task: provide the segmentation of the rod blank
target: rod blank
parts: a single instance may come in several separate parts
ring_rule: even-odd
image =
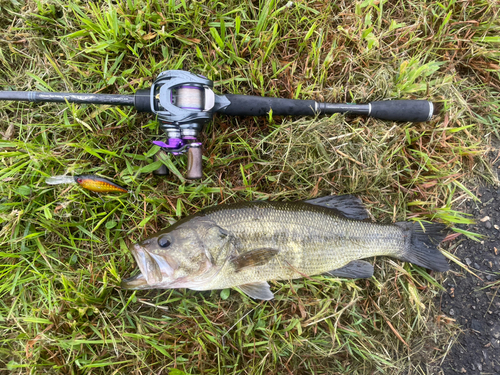
[[[22,101],[37,102],[65,102],[83,104],[114,105],[119,105],[134,106],[134,95],[97,94],[65,93],[38,92],[32,91],[27,92],[19,91],[0,91],[0,100]]]

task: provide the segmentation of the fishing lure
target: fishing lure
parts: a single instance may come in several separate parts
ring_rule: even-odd
[[[90,190],[94,192],[103,193],[113,192],[120,193],[129,192],[127,189],[105,178],[94,175],[86,175],[68,176],[60,175],[47,178],[46,183],[50,185],[64,184],[75,183],[79,184],[83,188]]]

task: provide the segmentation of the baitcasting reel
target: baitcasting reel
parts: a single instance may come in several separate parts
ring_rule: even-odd
[[[204,124],[212,119],[214,111],[230,104],[225,98],[214,94],[212,90],[213,82],[202,76],[179,70],[161,72],[150,89],[137,91],[136,96],[144,94],[144,107],[139,107],[137,99],[135,106],[140,111],[156,113],[161,128],[167,136],[167,142],[155,141],[152,142],[175,155],[188,152],[188,166],[186,175],[187,179],[202,179],[202,144],[197,140],[203,129]],[[160,174],[167,174],[165,166],[154,172]]]
[[[138,111],[156,114],[161,128],[167,136],[166,142],[158,141],[152,142],[168,152],[177,155],[188,152],[188,169],[186,175],[188,179],[202,179],[202,145],[198,139],[205,123],[211,120],[215,112],[238,116],[263,116],[272,111],[272,115],[307,115],[345,113],[369,116],[383,120],[421,122],[431,120],[434,108],[431,102],[423,100],[401,100],[379,101],[366,104],[344,104],[322,103],[311,100],[286,99],[230,94],[217,96],[213,91],[213,82],[205,77],[181,70],[171,70],[160,73],[150,89],[139,90],[133,95],[89,94],[38,92],[0,91],[0,100],[8,100],[38,102],[59,102],[134,106]],[[160,174],[166,174],[166,169],[156,172]]]

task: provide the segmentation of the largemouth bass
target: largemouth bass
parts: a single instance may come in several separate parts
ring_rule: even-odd
[[[252,202],[215,206],[183,219],[171,226],[130,247],[141,272],[135,277],[122,281],[122,288],[130,289],[177,288],[188,288],[199,291],[237,287],[252,298],[267,300],[274,298],[267,280],[286,280],[327,273],[334,276],[352,278],[370,278],[373,273],[373,265],[360,259],[376,256],[389,256],[437,271],[447,271],[449,267],[445,258],[436,246],[446,237],[446,226],[436,223],[402,222],[391,224],[379,224],[367,222],[368,214],[360,200],[353,195],[323,197],[301,202]]]

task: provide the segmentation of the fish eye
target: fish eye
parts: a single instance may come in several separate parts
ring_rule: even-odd
[[[77,182],[80,183],[84,180],[81,178],[77,178]]]
[[[158,245],[163,248],[169,247],[171,243],[170,242],[166,237],[160,237],[158,240]]]

